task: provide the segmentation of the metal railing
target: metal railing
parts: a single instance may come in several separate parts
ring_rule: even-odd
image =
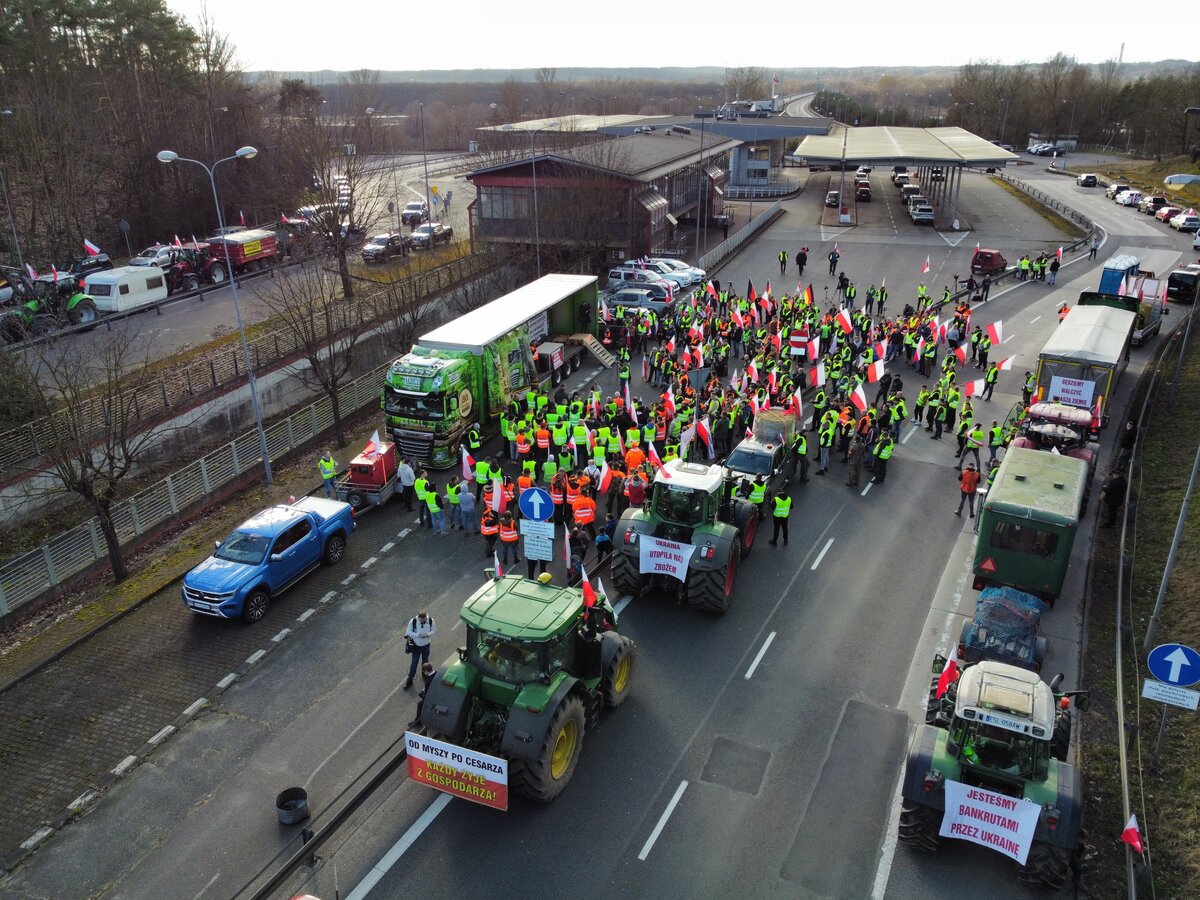
[[[240,347],[232,344],[208,352],[181,365],[164,367],[153,382],[140,388],[133,397],[137,420],[149,421],[207,395],[219,392],[246,377]],[[335,331],[344,331],[370,314],[372,301],[387,289],[398,291],[402,297],[415,298],[438,292],[479,274],[492,264],[485,255],[471,254],[444,265],[416,273],[400,281],[363,294],[353,303],[343,307]],[[41,457],[43,447],[52,443],[59,432],[60,415],[40,419],[0,435],[0,476],[11,477],[21,463]],[[283,361],[294,358],[303,350],[301,337],[289,329],[277,329],[249,341],[249,350],[257,374]],[[98,400],[83,415],[85,426],[100,434],[105,422],[103,404]]]
[[[261,464],[257,431],[251,430],[113,507],[113,520],[122,546],[185,511],[246,473],[258,470]],[[107,557],[107,548],[95,517],[50,539],[44,546],[0,563],[0,619]],[[303,445],[333,425],[332,404],[327,396],[265,429],[269,456],[274,460]],[[376,368],[342,387],[338,396],[343,417],[379,400],[381,383],[390,363]]]
[[[782,201],[777,200],[764,209],[762,213],[749,221],[746,226],[724,241],[700,257],[697,263],[698,267],[710,272],[715,269],[718,264],[731,255],[782,212]]]
[[[724,188],[726,200],[744,200],[774,197],[782,197],[794,193],[798,190],[798,184],[785,181],[771,181],[765,184],[743,185],[731,185],[727,184]]]

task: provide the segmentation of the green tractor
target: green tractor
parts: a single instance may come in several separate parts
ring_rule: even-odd
[[[749,555],[757,532],[759,512],[754,504],[734,494],[734,483],[720,465],[705,466],[676,459],[667,462],[656,475],[648,507],[625,510],[614,535],[615,550],[612,561],[613,580],[618,593],[639,596],[654,585],[663,586],[678,581],[678,574],[642,573],[642,546],[654,540],[657,554],[662,541],[679,545],[686,551],[690,548],[685,579],[679,590],[692,608],[719,615],[729,610],[739,561]]]
[[[72,277],[62,272],[56,280],[51,276],[44,276],[33,282],[20,270],[12,267],[0,266],[0,335],[6,343],[11,343],[43,336],[67,324],[95,323],[97,312],[93,299],[76,288]]]
[[[1056,693],[1061,674],[1048,686],[1034,672],[993,660],[965,666],[940,700],[936,696],[937,675],[931,688],[925,727],[910,748],[903,786],[898,841],[926,853],[937,851],[945,804],[945,782],[954,781],[1036,803],[1042,806],[1026,863],[1017,869],[1019,880],[1051,889],[1059,890],[1078,869],[1082,784],[1079,770],[1067,762],[1071,733],[1071,699],[1080,711],[1087,709],[1089,694],[1085,691]],[[946,661],[939,654],[934,663],[934,673],[941,673]]]
[[[533,800],[547,803],[559,795],[573,775],[586,731],[597,723],[602,707],[620,707],[630,691],[636,654],[635,642],[615,631],[616,616],[604,601],[588,607],[580,588],[562,588],[510,575],[488,582],[466,601],[460,614],[467,631],[466,648],[459,648],[459,658],[428,686],[420,722],[431,736],[509,761],[509,786]]]

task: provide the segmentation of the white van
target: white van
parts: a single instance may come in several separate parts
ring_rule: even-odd
[[[125,266],[89,274],[85,281],[84,292],[93,298],[97,309],[104,313],[121,312],[138,308],[167,298],[168,292],[163,271],[157,267]]]

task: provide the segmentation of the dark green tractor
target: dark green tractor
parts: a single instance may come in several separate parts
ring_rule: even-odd
[[[571,780],[587,729],[597,724],[602,708],[620,706],[631,688],[636,652],[635,642],[615,631],[615,613],[603,602],[587,607],[581,589],[559,587],[510,575],[487,583],[465,602],[461,615],[467,631],[466,647],[459,649],[459,658],[428,686],[420,722],[431,736],[509,761],[509,787],[540,803],[553,800]]]

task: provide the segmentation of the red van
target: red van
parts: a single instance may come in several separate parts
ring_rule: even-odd
[[[1003,273],[1007,267],[1007,259],[998,251],[990,249],[977,249],[972,257],[970,268],[971,273],[978,275],[984,274]]]

